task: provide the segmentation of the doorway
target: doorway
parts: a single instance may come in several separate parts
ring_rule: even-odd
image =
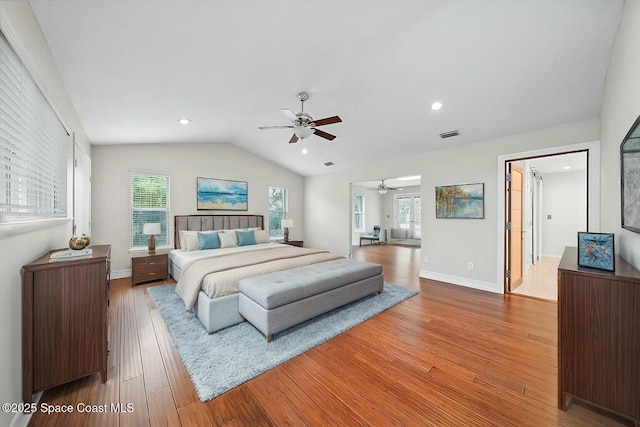
[[[577,231],[588,231],[588,195],[589,191],[588,174],[588,150],[581,150],[574,152],[505,161],[505,217],[507,221],[505,229],[505,291],[548,300],[557,300],[557,267],[566,246],[575,246]]]
[[[380,242],[407,245],[420,246],[422,233],[421,224],[421,175],[411,175],[392,178],[383,178],[351,183],[351,203],[350,238],[352,246],[358,246],[360,234],[372,234],[374,225],[380,226]]]

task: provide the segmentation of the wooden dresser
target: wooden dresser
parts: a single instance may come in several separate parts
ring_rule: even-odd
[[[110,245],[94,245],[90,256],[51,262],[49,253],[24,266],[22,271],[23,283],[23,401],[31,402],[33,393],[71,381],[99,371],[103,382],[107,381],[108,355],[108,301],[110,265]]]
[[[617,255],[615,262],[615,273],[577,266],[577,247],[567,247],[558,269],[558,390],[559,408],[565,411],[572,398],[579,399],[633,420],[636,426],[640,427],[640,272]]]

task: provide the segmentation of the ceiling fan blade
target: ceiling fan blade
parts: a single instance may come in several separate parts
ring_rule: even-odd
[[[294,121],[298,119],[295,113],[289,109],[282,109],[280,110],[289,120]]]
[[[321,137],[331,141],[335,139],[336,137],[336,136],[323,131],[316,128],[314,134]]]
[[[317,126],[321,126],[336,123],[342,122],[342,121],[339,116],[332,116],[334,117],[330,117],[318,120],[314,120],[315,125]]]
[[[259,126],[258,128],[262,130],[267,129],[277,129],[290,128],[294,128],[294,126],[291,126],[284,125],[280,126]]]
[[[290,144],[292,143],[296,143],[298,141],[298,137],[294,134],[293,134],[289,142]]]

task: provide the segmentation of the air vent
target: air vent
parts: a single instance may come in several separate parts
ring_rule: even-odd
[[[328,167],[334,165],[334,163],[330,161],[329,162],[325,162],[324,165]]]
[[[452,130],[454,131],[450,131],[442,133],[439,134],[442,139],[448,138],[460,135],[460,134],[459,130]]]

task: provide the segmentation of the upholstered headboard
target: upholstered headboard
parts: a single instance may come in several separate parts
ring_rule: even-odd
[[[231,229],[253,228],[257,227],[264,229],[264,215],[176,215],[174,219],[174,244],[176,249],[180,249],[180,240],[179,236],[180,230],[201,231]]]

